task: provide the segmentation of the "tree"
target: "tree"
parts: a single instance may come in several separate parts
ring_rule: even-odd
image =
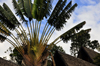
[[[22,56],[23,58],[24,63],[28,66],[39,66],[43,65],[43,63],[50,53],[52,55],[49,51],[53,48],[55,44],[58,44],[62,39],[65,43],[66,42],[72,38],[72,36],[76,35],[77,31],[78,31],[85,25],[85,21],[75,26],[61,35],[53,41],[51,42],[47,48],[46,47],[50,38],[56,29],[57,30],[61,30],[64,26],[69,18],[70,18],[71,14],[77,6],[77,4],[72,5],[72,1],[71,1],[66,5],[67,0],[58,0],[58,1],[55,7],[51,13],[52,7],[52,0],[35,0],[32,2],[33,0],[12,0],[13,5],[17,16],[19,16],[21,21],[18,20],[8,6],[4,3],[3,2],[3,6],[4,7],[0,6],[0,41],[3,42],[6,40],[7,41],[15,47]],[[40,29],[41,27],[41,22],[42,24],[44,19],[46,20],[45,23],[46,23],[42,32],[42,34]],[[19,36],[19,39],[16,38],[16,34],[15,36],[12,32],[12,30],[16,32]],[[28,30],[29,34],[29,36],[27,35],[27,31],[24,30]],[[21,26],[24,24],[25,24],[25,26]],[[26,28],[28,29],[25,29]],[[10,37],[7,37],[8,36]],[[52,58],[53,60],[53,57]],[[54,64],[54,61],[53,62]]]
[[[89,35],[90,29],[86,29],[88,30],[82,30],[78,33],[76,34],[78,35],[74,36],[73,37],[71,40],[71,47],[70,48],[71,54],[75,56],[76,57],[80,48],[83,47],[87,47],[91,49],[96,49],[99,45],[98,41],[96,40],[91,41],[90,38],[90,33]]]

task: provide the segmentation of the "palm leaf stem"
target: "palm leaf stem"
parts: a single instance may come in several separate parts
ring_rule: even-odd
[[[30,38],[31,41],[31,36],[29,28],[28,23],[26,23],[29,34]]]
[[[18,47],[14,42],[7,38],[6,41],[7,41],[15,47],[19,52],[23,57],[23,54],[21,50],[19,49],[18,48]]]
[[[4,30],[8,33],[12,33],[3,25],[0,21],[0,25],[3,29]]]
[[[2,25],[2,27],[6,29],[7,32],[11,33],[12,36],[10,36],[20,46],[21,44],[18,42],[18,40],[15,40],[17,38],[4,25],[0,23]],[[13,37],[12,37],[13,36]]]
[[[34,39],[36,45],[37,43],[37,19],[35,22],[35,28]]]
[[[34,37],[34,21],[32,19],[32,37]]]
[[[56,29],[53,29],[50,34],[47,38],[47,42],[46,42],[47,44],[49,40],[53,34],[55,30]]]
[[[30,37],[32,41],[32,28],[31,21],[29,21],[30,27],[30,33],[31,37]]]
[[[28,51],[27,51],[29,53],[30,50],[30,42],[28,41],[28,38],[25,31],[24,30],[21,24],[21,28],[19,27],[20,30],[21,31],[25,39],[23,39],[27,41],[26,43],[28,45]],[[22,28],[22,30],[21,29]],[[23,31],[22,31],[23,30]],[[24,32],[23,32],[24,31]]]
[[[16,43],[18,46],[19,47],[22,45],[20,43],[13,34],[10,34],[13,36],[10,36]]]
[[[40,41],[41,42],[43,38],[44,37],[48,27],[50,26],[46,23],[46,24],[43,30]]]
[[[52,29],[50,32],[50,30],[52,26],[50,26],[46,34],[43,39],[43,44],[46,40],[46,36],[47,38],[50,33],[51,33]],[[48,33],[49,33],[49,34],[48,35]]]
[[[46,23],[42,33],[40,41],[42,38],[44,33],[47,28],[47,23]]]
[[[55,45],[62,41],[63,40],[59,40],[59,41],[55,43]]]
[[[23,38],[19,37],[23,44],[24,42],[24,38],[22,37]],[[16,29],[15,30],[17,34],[19,34],[21,33]]]
[[[26,33],[27,32],[23,32],[25,31],[19,27],[19,29],[24,37],[24,40],[28,40]],[[19,32],[17,29],[16,30]]]
[[[38,38],[38,21],[36,21],[36,38]]]
[[[51,25],[45,34],[45,37],[44,35],[43,39],[44,41],[50,31],[51,27]]]
[[[25,41],[26,43],[26,45],[28,45],[28,50],[27,51],[29,54],[30,50],[30,41],[29,43],[28,38],[25,31],[24,30],[22,26],[21,27],[21,28],[19,26],[19,28],[22,33],[24,37],[23,40],[27,40]],[[21,29],[22,28],[22,31]],[[28,42],[26,42],[26,41],[27,41]]]
[[[7,38],[6,41],[7,41],[15,47],[18,47],[14,42]]]
[[[21,27],[23,30],[25,34],[27,41],[28,39],[28,37],[22,25],[21,26]]]
[[[22,36],[24,37],[19,37],[22,42],[23,43],[27,44],[25,40],[29,41],[28,40],[27,35],[23,34],[24,33],[26,32],[22,32],[22,30],[20,28],[20,30],[22,33]],[[18,30],[19,29],[15,29],[15,30],[17,34],[21,34]]]
[[[55,42],[63,35],[59,35],[61,36],[57,37],[53,42],[52,41],[48,47],[49,51],[50,49],[53,45],[54,43],[55,45]]]
[[[40,22],[38,32],[38,36],[39,38],[39,34],[41,25],[41,20]]]

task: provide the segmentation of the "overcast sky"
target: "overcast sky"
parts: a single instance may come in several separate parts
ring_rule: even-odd
[[[65,27],[60,31],[59,32],[57,31],[54,33],[49,42],[53,41],[54,39],[69,29],[79,23],[83,21],[86,21],[86,25],[81,29],[86,29],[91,28],[92,29],[90,33],[91,37],[91,40],[98,40],[100,44],[100,39],[99,41],[100,37],[100,34],[99,36],[100,32],[100,0],[72,0],[74,5],[75,2],[76,4],[77,2],[78,6],[75,10],[72,17],[71,17],[69,21],[68,19],[68,23],[66,23]],[[4,53],[4,51],[6,51],[11,45],[7,42],[3,42],[5,43],[0,43],[0,57],[1,57],[7,56],[8,58],[8,53]],[[67,43],[60,42],[58,45],[62,46],[68,55],[69,53],[70,55],[70,43],[71,42]],[[6,3],[11,9],[11,10],[15,11],[13,9],[12,2],[11,1],[13,0],[0,0],[0,5],[3,5],[1,4]],[[56,1],[57,0],[53,1],[56,2]]]

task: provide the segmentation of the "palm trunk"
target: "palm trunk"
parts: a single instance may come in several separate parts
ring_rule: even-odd
[[[31,59],[27,56],[29,55],[24,55],[23,59],[24,57],[23,61],[23,65],[26,66],[47,66],[47,61],[46,57],[41,60],[41,61],[37,63],[36,61],[32,63],[30,60]]]

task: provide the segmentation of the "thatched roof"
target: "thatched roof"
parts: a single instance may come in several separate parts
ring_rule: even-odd
[[[62,58],[60,60],[59,62],[63,61],[65,63],[62,65],[67,66],[97,66],[93,64],[78,58],[76,58],[67,54],[56,51],[54,58],[54,60],[57,55],[58,58],[55,59],[58,59],[59,61],[59,58]],[[60,66],[58,65],[57,64],[57,60],[55,61],[56,65],[56,66]],[[58,56],[59,56],[60,57],[58,57]]]
[[[94,63],[94,58],[100,53],[95,52],[94,50],[84,47],[83,47],[78,51],[81,52],[81,50],[84,50],[85,52],[88,56],[89,58],[90,56],[90,58]]]
[[[6,60],[5,60],[2,58],[0,58],[0,66],[20,66],[10,61]]]

